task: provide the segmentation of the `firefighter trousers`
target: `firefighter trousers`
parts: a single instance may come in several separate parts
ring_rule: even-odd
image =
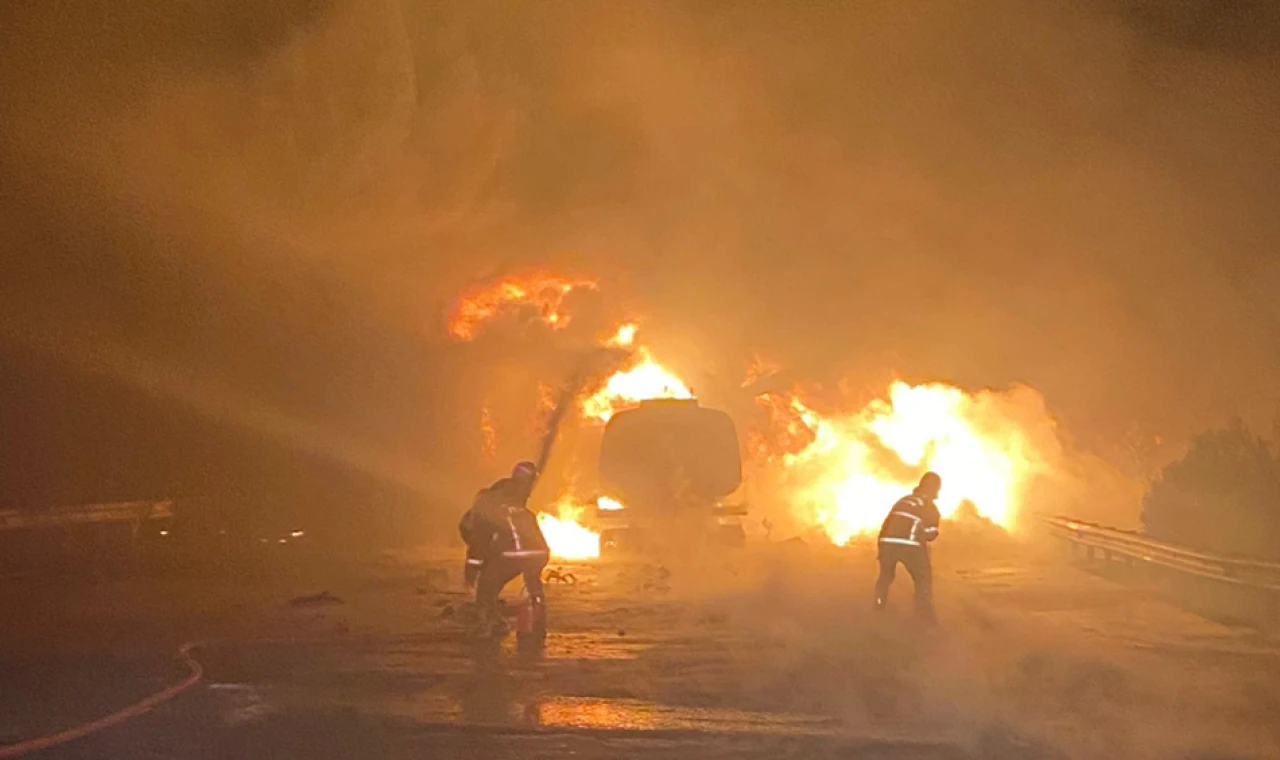
[[[894,580],[898,563],[905,567],[912,579],[914,590],[914,602],[916,613],[930,620],[934,617],[932,597],[932,572],[929,546],[886,543],[878,544],[879,574],[875,588],[877,608],[882,608],[887,604],[890,587]]]
[[[548,557],[544,554],[525,557],[510,557],[501,555],[486,561],[478,574],[476,592],[476,601],[478,605],[491,608],[496,606],[502,590],[507,584],[518,576],[523,575],[526,592],[540,605],[545,597],[541,573],[548,561]]]

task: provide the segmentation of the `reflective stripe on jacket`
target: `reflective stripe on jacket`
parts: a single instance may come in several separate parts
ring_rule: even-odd
[[[878,539],[882,543],[921,546],[933,540],[937,536],[940,516],[936,507],[932,502],[920,496],[913,494],[902,498],[894,506],[882,524]]]
[[[459,526],[462,536],[468,547],[468,556],[484,560],[500,555],[514,557],[534,556],[548,553],[548,545],[534,514],[525,507],[523,495],[514,490],[509,480],[504,480],[478,494],[472,507],[464,516]]]

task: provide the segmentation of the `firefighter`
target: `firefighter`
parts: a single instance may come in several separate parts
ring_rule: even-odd
[[[543,635],[545,627],[545,602],[541,574],[549,558],[549,548],[535,517],[526,504],[537,478],[537,467],[531,462],[519,462],[510,477],[502,479],[478,494],[473,505],[462,518],[459,526],[462,537],[467,546],[467,580],[476,587],[475,601],[482,623],[491,629],[503,629],[504,623],[498,613],[498,596],[507,583],[521,575],[533,607],[535,635]]]
[[[941,479],[936,473],[927,472],[911,494],[902,498],[895,504],[883,523],[878,538],[879,575],[875,587],[875,604],[877,610],[882,610],[887,602],[889,589],[899,563],[905,566],[913,581],[915,609],[917,614],[927,621],[934,621],[932,597],[932,570],[929,544],[937,538],[941,516],[935,503],[940,493]]]
[[[468,536],[471,529],[460,524],[460,528],[467,548],[464,567],[464,581],[467,588],[474,589],[481,570],[485,562],[479,555],[477,549],[473,547]],[[479,490],[473,500],[473,509],[488,492],[487,488]],[[464,524],[470,514],[469,510],[464,516]]]

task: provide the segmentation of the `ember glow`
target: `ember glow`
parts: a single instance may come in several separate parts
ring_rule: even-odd
[[[693,394],[680,378],[656,362],[648,350],[642,346],[637,350],[624,367],[616,372],[597,390],[582,402],[581,410],[584,417],[595,422],[606,423],[619,411],[636,406],[642,401],[654,399],[693,399]]]
[[[1040,397],[1026,388],[1002,395],[990,391],[970,395],[957,388],[940,384],[918,385],[896,382],[890,386],[887,399],[877,399],[853,414],[819,414],[794,394],[772,394],[758,399],[772,412],[779,454],[774,460],[784,469],[779,478],[802,522],[819,525],[836,544],[846,544],[854,535],[874,533],[894,501],[909,492],[923,472],[933,469],[943,477],[943,492],[937,503],[944,517],[952,515],[964,500],[972,503],[979,514],[1010,530],[1017,524],[1018,510],[1032,480],[1047,471],[1047,453],[1034,444],[1038,431],[1026,426],[1020,411]]]
[[[548,274],[535,274],[524,277],[511,277],[477,287],[459,298],[449,318],[448,329],[450,335],[459,340],[473,340],[485,324],[504,315],[528,310],[531,315],[553,330],[564,329],[571,321],[571,315],[565,310],[564,301],[574,290],[594,290],[598,286],[593,280],[575,279]]]
[[[563,498],[553,507],[551,512],[541,512],[537,514],[538,523],[548,543],[551,555],[556,558],[570,560],[590,559],[599,557],[600,551],[599,534],[585,527],[581,522],[587,507],[573,503],[569,498]]]

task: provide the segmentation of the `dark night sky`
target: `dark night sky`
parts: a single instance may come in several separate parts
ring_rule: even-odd
[[[930,11],[905,3],[556,3],[311,0],[207,3],[18,1],[0,12],[0,507],[190,492],[259,511],[296,510],[344,519],[388,503],[425,504],[450,517],[487,469],[474,463],[476,390],[501,362],[538,361],[531,347],[446,345],[439,324],[443,308],[462,283],[509,267],[543,263],[598,274],[650,316],[674,363],[689,372],[731,372],[756,349],[777,356],[814,379],[901,374],[980,386],[1026,381],[1041,389],[1071,436],[1103,450],[1134,428],[1178,440],[1236,414],[1268,421],[1280,397],[1280,137],[1280,10],[1267,1],[957,2]]]

